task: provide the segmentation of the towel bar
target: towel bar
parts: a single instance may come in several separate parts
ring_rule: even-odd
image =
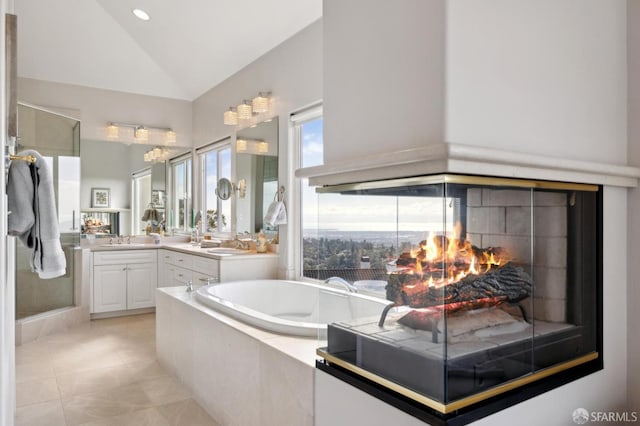
[[[14,161],[14,160],[25,161],[31,163],[35,163],[36,161],[36,157],[32,155],[21,156],[19,155],[9,155],[9,160]]]

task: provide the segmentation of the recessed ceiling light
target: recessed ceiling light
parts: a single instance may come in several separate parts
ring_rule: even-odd
[[[150,18],[149,14],[143,10],[141,9],[133,9],[132,12],[135,16],[144,21],[148,21]]]

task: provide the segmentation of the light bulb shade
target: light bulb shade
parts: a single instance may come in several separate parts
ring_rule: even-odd
[[[134,134],[134,138],[138,141],[144,142],[148,141],[149,137],[149,130],[143,127],[138,127],[137,129],[136,127]]]
[[[263,141],[258,143],[257,150],[260,153],[268,153],[269,149],[269,146],[267,142]]]
[[[238,114],[235,109],[236,108],[230,107],[229,110],[225,111],[224,116],[224,124],[227,125],[237,125],[238,123]]]
[[[260,92],[259,95],[252,100],[252,104],[253,112],[258,113],[263,113],[268,112],[269,108],[269,97],[268,93]]]
[[[245,102],[237,106],[237,110],[238,118],[241,120],[250,120],[252,117],[253,112],[251,103],[250,103],[246,101]]]
[[[236,151],[239,152],[246,152],[247,150],[247,141],[242,139],[237,139],[236,142]]]
[[[113,124],[109,124],[106,129],[107,133],[107,137],[111,139],[117,139],[119,136],[119,127]]]
[[[151,158],[151,154],[150,152],[146,152],[144,155],[144,160],[145,162],[149,162],[153,160]]]
[[[172,131],[173,130],[169,130],[166,132],[165,139],[166,143],[170,145],[176,144],[177,138],[176,132]]]

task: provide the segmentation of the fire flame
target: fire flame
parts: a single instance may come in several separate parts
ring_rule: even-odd
[[[499,266],[508,260],[505,253],[495,253],[492,248],[484,249],[475,248],[468,240],[461,238],[461,232],[462,228],[460,223],[456,223],[450,235],[446,236],[430,234],[425,241],[420,242],[418,249],[412,250],[410,254],[411,259],[416,259],[411,271],[403,271],[403,273],[410,273],[417,274],[424,278],[422,285],[436,288],[460,281],[470,274],[477,275],[487,273],[493,266]]]

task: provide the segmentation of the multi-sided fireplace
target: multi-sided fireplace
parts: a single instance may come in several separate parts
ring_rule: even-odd
[[[602,190],[595,185],[456,175],[432,176],[322,187],[317,192],[375,199],[391,199],[396,208],[395,227],[397,238],[395,256],[385,259],[377,281],[385,280],[384,294],[390,304],[378,315],[328,325],[327,345],[317,351],[323,359],[317,366],[431,422],[468,422],[602,368]],[[417,220],[413,208],[423,212],[424,221]],[[321,195],[319,199],[320,227],[323,212]]]

